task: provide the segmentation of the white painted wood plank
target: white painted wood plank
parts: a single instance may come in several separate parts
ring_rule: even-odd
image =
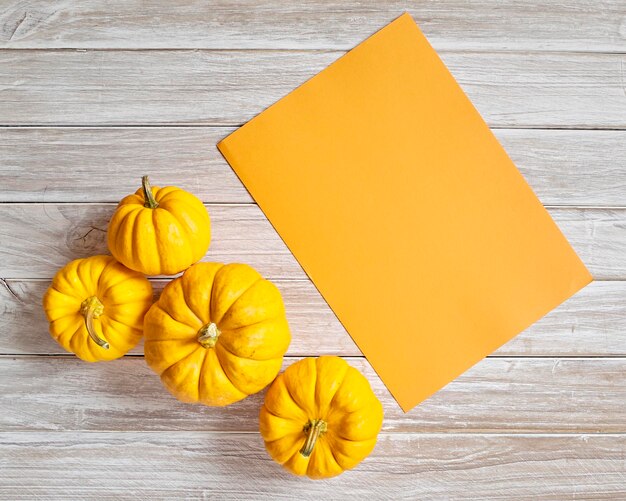
[[[252,202],[252,198],[216,148],[216,143],[235,129],[220,127],[74,128],[27,128],[0,128],[0,202],[117,202],[126,194],[133,192],[139,187],[142,175],[149,174],[154,185],[177,185],[185,188],[206,202]],[[608,201],[612,196],[599,196]]]
[[[310,500],[399,499],[548,499],[620,499],[626,497],[625,435],[544,435],[382,434],[372,454],[353,470],[333,479],[314,481],[291,476],[269,458],[258,434],[191,433],[0,433],[0,497],[14,499],[39,498],[64,500],[85,499],[224,499]]]
[[[127,125],[200,124],[231,125],[245,122],[338,58],[343,52],[325,51],[309,52],[287,51],[100,51],[0,50],[0,125]],[[590,53],[464,52],[441,53],[451,71],[490,125],[501,127],[626,128],[626,101],[624,91],[626,55]]]
[[[251,198],[214,145],[235,129],[219,127],[79,128],[46,128],[3,128],[0,133],[0,202],[116,202],[125,194],[135,190],[141,175],[150,173],[155,183],[181,185],[207,202],[252,202]],[[498,129],[494,132],[544,204],[578,206],[626,206],[626,131]]]
[[[49,278],[71,259],[107,252],[105,230],[115,208],[115,204],[0,204],[0,278]],[[288,249],[258,207],[258,205],[213,205],[207,206],[212,218],[212,244],[204,260],[226,262],[243,262],[251,265],[268,278],[302,278],[306,276]],[[626,209],[578,209],[550,208],[549,212],[596,279],[626,279]]]
[[[400,0],[345,2],[338,0],[314,0],[303,3],[286,0],[252,1],[221,0],[209,2],[190,0],[164,3],[135,0],[83,0],[79,2],[41,0],[25,3],[18,0],[4,1],[0,24],[0,46],[19,48],[77,47],[108,48],[350,48],[405,11],[409,11],[436,48],[510,49],[514,50],[549,49],[588,51],[595,50],[620,51],[626,44],[626,8],[621,0],[606,0],[599,2],[572,0],[567,2],[530,0],[484,0],[468,2],[461,0]]]
[[[626,356],[626,281],[609,281],[592,283],[521,334],[495,352],[495,356]],[[277,284],[283,296],[292,333],[292,341],[288,354],[296,356],[331,354],[350,356],[360,356],[360,352],[348,334],[310,281],[278,280]],[[9,280],[0,283],[0,355],[32,355],[65,354],[64,350],[47,335],[48,327],[41,304],[43,295],[49,284],[49,280]],[[166,282],[157,279],[153,283],[157,295]],[[132,353],[142,355],[143,351],[140,345]]]
[[[526,359],[492,358],[484,360],[407,414],[403,413],[364,358],[353,358],[348,361],[367,376],[385,411],[384,430],[399,432],[563,432],[626,432],[626,387],[623,383],[626,377],[626,359],[558,359],[546,358]],[[53,431],[256,431],[258,426],[258,414],[264,391],[225,408],[210,408],[205,406],[180,403],[162,387],[158,377],[147,366],[142,357],[126,357],[109,363],[87,364],[74,357],[0,357],[0,431]],[[285,366],[296,360],[289,356]]]

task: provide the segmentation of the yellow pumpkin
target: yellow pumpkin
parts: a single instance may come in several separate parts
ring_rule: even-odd
[[[150,186],[148,176],[143,176],[141,189],[121,200],[109,224],[107,237],[109,250],[116,259],[129,268],[150,275],[174,275],[186,269],[204,256],[209,246],[211,236],[209,215],[201,201],[193,195],[181,189],[169,186],[162,188]]]
[[[145,318],[144,331],[145,336],[144,349],[146,362],[160,377],[165,387],[178,399],[187,402],[198,402],[211,406],[223,406],[233,403],[261,390],[273,380],[281,368],[283,356],[290,342],[290,335],[281,296],[275,285],[264,279],[252,267],[242,264],[198,263],[186,270],[182,276],[171,281],[164,289],[159,299],[151,308]]]
[[[367,456],[374,447],[382,425],[383,415],[382,405],[372,391],[369,382],[361,373],[336,356],[323,356],[318,358],[305,358],[293,364],[277,377],[268,390],[260,414],[260,431],[270,456],[292,473],[318,479],[333,477],[355,466]]]
[[[142,335],[144,315],[152,304],[153,295],[151,283],[142,275],[125,267],[110,256],[100,255],[71,261],[56,274],[43,299],[44,309],[50,325],[50,334],[65,350],[75,353],[80,359],[91,362],[110,360],[121,357],[138,343]]]

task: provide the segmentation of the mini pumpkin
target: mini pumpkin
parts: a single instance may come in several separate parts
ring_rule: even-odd
[[[261,390],[273,380],[281,368],[283,356],[290,342],[290,334],[281,295],[275,285],[264,279],[252,267],[242,264],[198,263],[186,270],[182,276],[171,281],[164,289],[159,299],[151,308],[145,318],[144,330],[145,336],[144,349],[146,362],[159,375],[164,386],[178,399],[187,402],[198,402],[211,406],[226,406]]]
[[[375,445],[382,425],[383,415],[382,405],[371,389],[369,382],[360,372],[335,355],[316,358],[305,358],[293,364],[277,377],[268,390],[260,414],[260,431],[270,456],[293,474],[319,479],[332,477],[354,467],[370,453]]]
[[[116,259],[129,268],[150,275],[174,275],[186,269],[204,256],[209,246],[211,235],[209,214],[201,201],[193,195],[179,188],[170,186],[162,188],[150,186],[148,176],[143,176],[141,189],[121,200],[109,224],[107,237],[109,250]]]
[[[91,362],[111,360],[121,357],[137,344],[142,336],[144,315],[152,304],[153,295],[151,283],[142,275],[125,267],[110,256],[100,255],[74,260],[58,271],[43,298],[44,309],[50,325],[50,334],[65,350],[75,353],[80,359]]]

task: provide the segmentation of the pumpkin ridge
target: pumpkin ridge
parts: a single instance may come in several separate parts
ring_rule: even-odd
[[[219,319],[220,320],[216,319],[213,321],[217,324],[221,322],[227,315],[230,311],[236,302],[258,281],[263,279],[264,278],[260,277],[257,279],[245,289],[237,297],[229,306],[224,312]],[[212,288],[211,300],[212,304],[214,300],[213,294],[213,290]],[[218,272],[221,271],[222,267]],[[217,277],[217,272],[216,275]]]
[[[287,382],[286,378],[283,378],[284,386],[287,393],[287,394],[297,407],[301,408],[306,415],[306,412],[304,412],[304,408],[301,404],[297,402],[292,393]],[[316,378],[316,382],[317,380],[317,374],[315,374]],[[311,416],[307,416],[310,418],[311,420]],[[316,371],[317,373],[317,369],[316,367]]]
[[[186,215],[194,219],[201,219],[208,218],[209,221],[211,221],[211,218],[206,207],[204,205],[200,200],[198,200],[199,204],[195,204],[194,202],[190,201],[185,202],[186,206],[185,207]],[[194,235],[196,232],[194,229]]]
[[[187,300],[186,293],[185,281],[183,279],[184,275],[180,277],[181,289],[183,301],[187,308],[198,321],[201,325],[205,325],[201,318],[199,318],[197,313],[192,309]],[[212,288],[212,283],[211,285],[211,290]]]
[[[204,218],[208,213],[207,209],[201,201],[194,196],[191,198],[184,191],[179,190],[167,193],[159,202],[163,204],[163,208],[171,212],[170,205],[174,204],[175,205],[179,204],[184,205],[185,212],[194,219],[194,216],[198,218]],[[199,206],[194,202],[199,201]],[[203,212],[199,211],[201,207]]]
[[[109,234],[108,238],[108,242],[111,243],[117,253],[117,243],[119,240],[119,235],[122,228],[125,224],[125,222],[129,215],[137,210],[137,206],[131,206],[115,225],[114,227],[115,231],[115,234]],[[109,225],[110,226],[113,221],[113,217]],[[111,246],[109,247],[112,251]]]
[[[85,340],[81,356],[79,357],[83,360],[88,361],[97,360],[97,358],[92,349],[92,347],[87,339],[92,339],[88,337]]]
[[[95,294],[104,304],[105,300],[108,306],[119,305],[128,305],[140,302],[145,302],[148,298],[148,289],[145,287],[146,283],[143,278],[133,277],[128,277],[106,288],[104,292],[99,291]],[[154,295],[154,291],[151,283],[147,281],[150,291],[151,305]],[[125,291],[129,289],[133,291],[129,297]]]
[[[191,348],[187,353],[178,360],[173,362],[159,373],[154,369],[152,364],[150,363],[148,359],[152,360],[153,356],[145,356],[145,345],[144,348],[144,357],[148,366],[159,376],[167,370],[171,368],[180,361],[184,360],[186,358],[194,352],[197,348],[197,346],[191,346],[191,343],[181,343],[181,345],[185,347],[190,346]],[[161,344],[159,343],[169,342],[169,340],[158,340],[154,341],[148,341],[147,345]],[[158,348],[158,350],[162,351],[162,348]],[[181,349],[179,346],[179,350]]]
[[[107,306],[120,306],[133,304],[141,302],[144,302],[144,300],[140,298],[139,299],[135,298],[131,299],[120,302],[109,302],[108,301]],[[102,296],[104,300],[107,296]],[[97,296],[100,298],[101,296]]]
[[[333,407],[335,402],[334,402],[337,395],[342,386],[345,384],[345,380],[346,376],[352,367],[348,365],[348,368],[344,374],[344,375],[340,384],[339,384],[335,393],[329,404],[329,409]]]
[[[79,296],[70,294],[59,289],[53,282],[49,289],[51,289],[62,295],[73,298],[78,299],[80,299]]]
[[[80,331],[82,326],[82,322],[77,325],[77,326],[73,333],[69,334],[65,333],[60,333],[58,337],[57,336],[56,341],[63,345],[67,345],[69,347],[72,339],[73,339],[75,335],[77,335],[79,331]],[[62,337],[65,336],[64,338]]]
[[[93,281],[92,280],[92,267],[89,262],[85,259],[81,259],[76,267],[76,275],[83,285],[84,290],[87,294],[81,303],[83,302],[88,298],[94,296],[97,290]]]
[[[129,194],[122,198],[118,204],[118,208],[127,205],[139,205],[143,206],[144,202],[141,186],[136,192]]]
[[[265,412],[279,419],[287,420],[296,422],[300,422],[298,420],[290,417],[282,416],[279,415],[271,411],[268,407],[264,405]],[[267,442],[269,443],[274,442],[283,438],[291,434],[288,433],[277,439],[273,441]]]
[[[106,260],[106,263],[102,268],[99,275],[98,276],[98,280],[96,283],[96,296],[100,296],[100,289],[103,279],[102,277],[104,274],[115,261],[114,260],[110,258]]]
[[[179,221],[173,213],[162,207],[152,209],[152,218],[155,229],[155,235],[158,253],[160,257],[175,255],[175,262],[183,261],[193,263],[193,252],[190,246],[189,238],[187,233],[181,230]],[[175,224],[181,237],[184,241],[185,245],[176,249],[173,254],[169,248],[171,242],[169,237],[170,235],[169,228],[171,224]],[[157,213],[161,214],[161,221],[166,230],[165,238],[161,238],[164,236],[160,225],[156,223]],[[168,269],[171,265],[171,262],[165,261],[168,265]],[[164,261],[161,260],[161,268],[163,268]],[[165,271],[164,274],[171,274],[173,273]]]
[[[339,439],[349,442],[358,443],[368,440],[376,439],[380,431],[380,427],[379,429],[372,437],[365,439],[360,439],[356,440],[349,438],[342,434],[338,431],[334,431],[334,435]],[[356,410],[355,411],[342,413],[345,417],[352,416],[360,411]],[[362,407],[369,409],[370,411],[372,407],[373,407],[372,403]]]
[[[215,283],[215,279],[220,270],[223,268],[224,264],[220,263],[196,263],[196,265],[204,267],[205,264],[213,264],[219,266],[213,275],[211,280],[209,293],[207,294],[208,298],[208,304],[206,304],[208,312],[208,320],[213,322],[212,315],[213,292]],[[195,311],[190,307],[187,301],[187,292],[193,291],[194,285],[188,277],[190,276],[185,273],[181,277],[181,287],[184,299],[190,309],[199,320],[202,325],[206,325],[205,324]]]
[[[333,459],[337,465],[341,470],[345,470],[346,468],[343,467],[339,460],[338,460],[333,447],[329,446],[332,445],[328,443],[327,442],[326,447],[330,452]]]
[[[77,314],[77,312],[71,312],[60,316],[52,318],[48,318],[48,320],[52,322],[56,321],[61,320],[69,316],[73,316]]]
[[[333,406],[334,400],[337,393],[343,384],[346,375],[350,368],[349,364],[342,359],[343,363],[342,365],[344,369],[340,384],[337,385],[334,392],[328,402],[324,407],[326,407],[326,414]],[[320,401],[318,401],[319,392],[318,389],[319,378],[316,378],[315,390],[316,402],[318,409],[321,413],[322,406]],[[321,356],[316,359],[316,373],[320,370],[318,366],[321,360],[323,360],[324,356]],[[326,417],[324,415],[324,420]]]
[[[296,432],[298,433],[288,433],[275,440],[269,441],[265,441],[265,443],[269,445],[274,444],[283,440],[284,440],[288,437],[295,436],[293,437],[297,440],[300,436],[300,432]],[[282,462],[278,462],[278,464],[283,465],[292,458],[295,454],[299,454],[299,449],[302,447],[299,445],[296,449],[294,453]],[[275,457],[274,460],[276,460]],[[266,446],[267,449],[267,445]]]
[[[159,246],[160,238],[160,231],[156,221],[156,216],[158,208],[156,209],[151,209],[151,216],[152,224],[154,228],[155,242],[155,248],[157,249],[158,257],[157,259],[159,263],[159,268],[163,269],[163,263],[161,259],[160,244]]]
[[[264,319],[251,323],[246,324],[239,327],[234,328],[230,329],[225,329],[222,331],[223,333],[228,332],[235,332],[241,329],[256,326],[265,322],[270,322],[281,319],[283,315],[276,315],[276,316],[264,318]]]
[[[242,292],[231,304],[225,311],[219,320],[219,321],[215,320],[215,323],[218,323],[222,321],[228,314],[241,297],[247,293],[250,289],[260,281],[265,280],[263,277],[259,277],[253,282],[244,290]]]
[[[198,396],[198,401],[203,401],[202,395],[201,392],[202,381],[204,372],[204,367],[209,357],[207,355],[207,351],[205,350],[202,356],[202,363],[200,367],[198,378],[197,392]]]
[[[112,285],[103,284],[103,275],[113,266],[118,263],[114,259],[110,259],[107,263],[103,268],[99,276],[96,284],[97,296],[104,296],[108,290],[114,285],[120,284],[124,282],[126,278],[122,277],[120,281]],[[105,291],[101,293],[100,289],[105,286],[103,285],[107,285]]]
[[[185,201],[186,209],[188,211],[199,218],[203,218],[208,216],[210,221],[210,215],[207,209],[204,204],[201,200],[197,199],[200,204],[196,204],[195,202],[188,200]]]
[[[152,219],[151,214],[146,214],[146,210],[154,210],[143,208],[137,211],[137,214],[132,223],[133,225],[132,239],[133,243],[130,254],[136,268],[141,269],[148,269],[152,264],[153,258],[148,249],[156,246],[156,232],[144,231],[145,228],[152,224]]]
[[[138,331],[139,333],[139,337],[141,337],[141,329],[112,317],[112,316],[105,314],[104,313],[101,317],[102,321],[107,320],[107,324],[108,323],[114,324],[113,323],[119,324],[134,331]],[[113,325],[110,326],[113,328]]]
[[[289,398],[295,407],[300,408],[305,415],[304,410],[297,404],[286,385],[284,375],[284,371],[281,375],[280,373],[271,384],[270,386],[274,385],[279,384],[278,380],[281,380],[286,393]],[[271,414],[276,416],[282,419],[289,419],[296,420],[286,415],[282,415],[271,412],[265,401],[264,405],[265,409]]]
[[[368,442],[375,441],[372,449],[376,446],[378,436],[374,434],[374,437],[363,440],[353,440],[345,438],[333,431],[331,435],[335,441],[341,441],[350,443],[355,444],[362,444]],[[345,468],[337,459],[337,457],[335,454],[333,444],[329,443],[328,446],[340,467],[344,470],[351,470],[354,466],[350,467],[346,466]],[[359,462],[363,461],[369,453],[357,461]]]
[[[166,202],[166,200],[169,195],[178,191],[183,191],[182,189],[175,186],[167,185],[169,186],[158,187],[160,186],[152,186],[153,194],[154,197],[160,206],[164,202]]]
[[[141,228],[138,222],[142,212],[142,210],[137,210],[139,211],[135,211],[135,215],[132,220],[126,222],[132,226],[131,240],[135,242],[139,241],[139,236]],[[130,258],[136,268],[139,263],[139,266],[142,266],[141,257],[139,253],[139,247],[136,243],[131,246]]]
[[[174,322],[178,324],[191,328],[193,327],[189,326],[183,322],[181,322],[176,319],[157,302],[158,303],[154,303],[153,307],[157,308],[163,312],[166,315]],[[168,339],[155,338],[154,341],[167,341]],[[146,337],[146,341],[150,342],[151,340]]]
[[[218,350],[215,350],[216,357],[219,362],[220,368],[224,374],[227,379],[234,388],[240,392],[246,395],[248,395],[248,394],[245,390],[240,389],[238,385],[236,385],[224,367],[224,364],[221,358]],[[228,350],[223,349],[227,352]],[[239,357],[237,358],[241,358],[243,357]],[[232,355],[235,356],[236,358],[236,355]]]
[[[362,440],[355,440],[347,437],[343,435],[338,431],[333,431],[333,432],[337,439],[343,440],[347,442],[358,443],[364,441]],[[353,412],[351,413],[346,413],[346,417],[354,413]]]
[[[86,336],[84,344],[85,344],[85,348],[89,351],[94,358],[94,359],[98,359],[99,357],[96,349],[98,346],[93,340],[90,336]],[[109,348],[106,349],[108,354],[111,347],[109,342]],[[114,345],[113,350],[117,349]],[[101,333],[103,330],[101,325],[101,327]],[[100,337],[105,338],[105,335]],[[107,338],[107,342],[109,341]]]
[[[232,329],[227,329],[221,330],[221,337],[228,339],[232,337],[237,337],[244,338],[244,335],[237,331],[244,329],[253,328],[267,322],[274,322],[282,320],[280,316],[276,316],[250,324],[245,325]],[[260,359],[255,350],[249,357],[244,357],[226,348],[228,341],[222,340],[222,346],[230,353],[240,358],[262,362],[282,358],[278,356],[275,353]],[[275,331],[273,332],[271,337],[264,342],[264,344],[270,344],[274,346],[276,345]],[[290,333],[288,331],[289,336],[290,338]]]
[[[193,204],[195,200],[200,203],[204,208],[203,202],[191,192],[179,187],[171,186],[166,186],[160,189],[159,194],[157,198],[159,203],[168,204],[168,202],[173,202],[182,203],[186,205]]]
[[[195,238],[194,231],[188,227],[187,223],[183,220],[181,221],[180,215],[180,211],[174,212],[164,207],[164,209],[168,211],[175,220],[177,224],[182,231],[182,232],[190,243],[194,241],[194,236]]]
[[[177,308],[167,308],[161,304],[166,292],[178,300],[181,295],[184,295],[183,285],[180,278],[175,279],[168,283],[161,294],[159,300],[155,303],[158,307],[161,310],[168,316],[177,323],[194,329],[197,331],[198,327],[190,324],[186,321],[180,320],[173,315],[172,311],[178,313]],[[190,313],[192,318],[185,320],[192,320],[195,318],[199,325],[203,325],[202,321],[197,316],[193,310],[191,310],[185,300],[184,301],[185,306]],[[176,301],[177,305],[178,307],[178,301]],[[170,288],[172,292],[170,294]]]
[[[220,347],[231,356],[244,361],[248,361],[254,363],[263,364],[283,358],[283,356],[277,356],[261,360],[250,358],[234,353],[230,350],[225,347],[224,343],[220,343]],[[239,390],[242,391],[244,390]]]
[[[330,452],[332,459],[340,470],[345,470],[337,460],[334,452],[332,447],[330,447],[330,444],[326,444],[325,449]],[[314,472],[310,471],[314,468],[314,462],[310,460],[313,458],[313,454],[311,454],[308,459],[307,470],[306,472],[307,476],[312,476],[314,479]],[[318,447],[318,449],[313,453],[320,454],[320,451],[319,447],[322,445],[322,435],[318,439],[319,443],[315,445]],[[327,478],[332,478],[330,477],[324,477]]]
[[[240,356],[227,348],[224,343],[220,343],[221,347],[224,351],[237,358],[243,359],[246,360],[250,360],[248,359]],[[221,332],[220,335],[228,331],[219,331]],[[220,359],[220,364],[221,366],[222,362]],[[218,354],[218,358],[219,360],[219,356]]]
[[[112,254],[115,255],[117,254],[117,247],[119,235],[121,229],[124,222],[127,217],[134,209],[132,206],[124,212],[118,219],[120,220],[114,224],[118,212],[116,211],[111,218],[109,225],[107,229],[107,245]],[[113,228],[113,232],[109,231],[112,226]]]
[[[197,351],[197,347],[196,349],[192,350],[187,354],[183,357],[176,361],[171,364],[160,373],[159,376],[162,377],[165,373],[179,363],[185,360],[195,353]]]
[[[57,318],[53,319],[49,319],[50,323],[50,327],[49,331],[53,339],[61,345],[65,344],[60,341],[62,335],[68,335],[61,329],[58,334],[55,331],[54,333],[52,328],[55,322],[66,317],[71,316],[75,317],[74,322],[77,326],[74,331],[70,338],[75,334],[79,324],[81,320],[77,320],[76,317],[77,313],[73,313]]]
[[[83,338],[81,330],[85,328],[83,324],[78,327],[76,331],[69,339],[68,345],[70,346],[71,350],[78,355],[78,352],[82,354],[78,357],[82,359],[85,355],[84,350],[80,350],[78,346]],[[87,353],[93,357],[91,350],[87,350]],[[84,336],[87,337],[89,336]]]

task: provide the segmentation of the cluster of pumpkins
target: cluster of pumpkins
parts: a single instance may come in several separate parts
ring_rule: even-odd
[[[107,238],[111,256],[100,255],[71,261],[56,274],[43,300],[51,335],[62,347],[88,362],[113,360],[123,356],[143,338],[145,359],[169,391],[181,401],[216,406],[226,406],[260,391],[271,383],[260,411],[260,431],[270,456],[292,473],[317,478],[331,477],[355,466],[372,451],[382,424],[383,411],[366,378],[342,359],[334,356],[301,359],[279,374],[291,337],[280,292],[273,284],[248,265],[198,262],[207,252],[211,238],[209,214],[200,200],[190,193],[175,187],[151,187],[145,175],[140,189],[121,200],[109,224]],[[152,285],[145,275],[175,275],[185,272],[167,284],[157,301],[153,302]]]

